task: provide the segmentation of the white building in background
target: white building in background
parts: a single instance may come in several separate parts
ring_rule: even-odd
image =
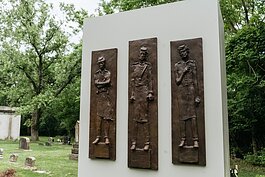
[[[21,115],[17,115],[15,111],[15,108],[12,108],[4,106],[0,106],[0,139],[4,140],[7,139],[18,139],[20,135],[20,129]]]

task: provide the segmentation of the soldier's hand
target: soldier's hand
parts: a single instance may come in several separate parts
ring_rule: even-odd
[[[190,70],[190,66],[186,66],[184,69],[184,73],[191,71]]]
[[[152,93],[149,93],[147,96],[147,100],[149,101],[153,101],[154,99],[154,97]]]
[[[201,101],[199,97],[197,96],[195,99],[195,103],[198,105],[200,102]]]
[[[135,96],[133,94],[130,98],[130,101],[133,102],[135,101]]]

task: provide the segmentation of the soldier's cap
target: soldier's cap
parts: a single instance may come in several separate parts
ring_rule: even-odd
[[[143,46],[139,49],[142,51],[148,52],[146,51],[148,50],[147,47]]]
[[[102,56],[98,58],[97,63],[104,62],[107,60]]]
[[[188,49],[187,45],[183,44],[184,45],[180,45],[178,48],[179,51],[189,51],[189,47]]]

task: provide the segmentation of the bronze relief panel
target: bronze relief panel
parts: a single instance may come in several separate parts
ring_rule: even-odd
[[[114,160],[116,159],[116,112],[117,78],[117,49],[116,48],[112,49],[109,49],[97,51],[92,51],[91,82],[90,105],[90,109],[89,150],[89,158],[93,159],[98,158]]]
[[[131,41],[129,43],[129,89],[128,93],[129,99],[128,131],[128,166],[131,168],[141,168],[157,170],[158,168],[158,128],[157,109],[158,111],[157,103],[158,99],[157,94],[157,38],[149,38],[151,39],[146,39]]]
[[[171,41],[171,76],[172,98],[172,160],[173,164],[187,163],[188,164],[195,164],[205,166],[206,164],[205,137],[204,108],[204,95],[203,72],[203,63],[202,42],[202,38],[193,39],[178,41]]]

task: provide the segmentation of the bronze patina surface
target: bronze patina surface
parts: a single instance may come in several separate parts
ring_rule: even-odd
[[[195,164],[206,166],[205,137],[204,108],[204,94],[203,71],[203,63],[202,40],[201,38],[192,39],[179,41],[171,41],[171,72],[172,106],[172,162],[176,164],[182,163]]]
[[[107,50],[93,51],[92,54],[91,79],[90,106],[90,113],[89,154],[89,158],[93,159],[96,158],[102,158],[106,159],[115,160],[116,158],[116,112],[117,78],[117,49],[105,49]]]
[[[129,95],[128,138],[128,166],[131,168],[141,168],[157,170],[158,168],[158,121],[157,116],[158,112],[157,101],[158,103],[157,90],[157,38],[149,38],[151,39],[146,39],[131,41],[129,43]]]

